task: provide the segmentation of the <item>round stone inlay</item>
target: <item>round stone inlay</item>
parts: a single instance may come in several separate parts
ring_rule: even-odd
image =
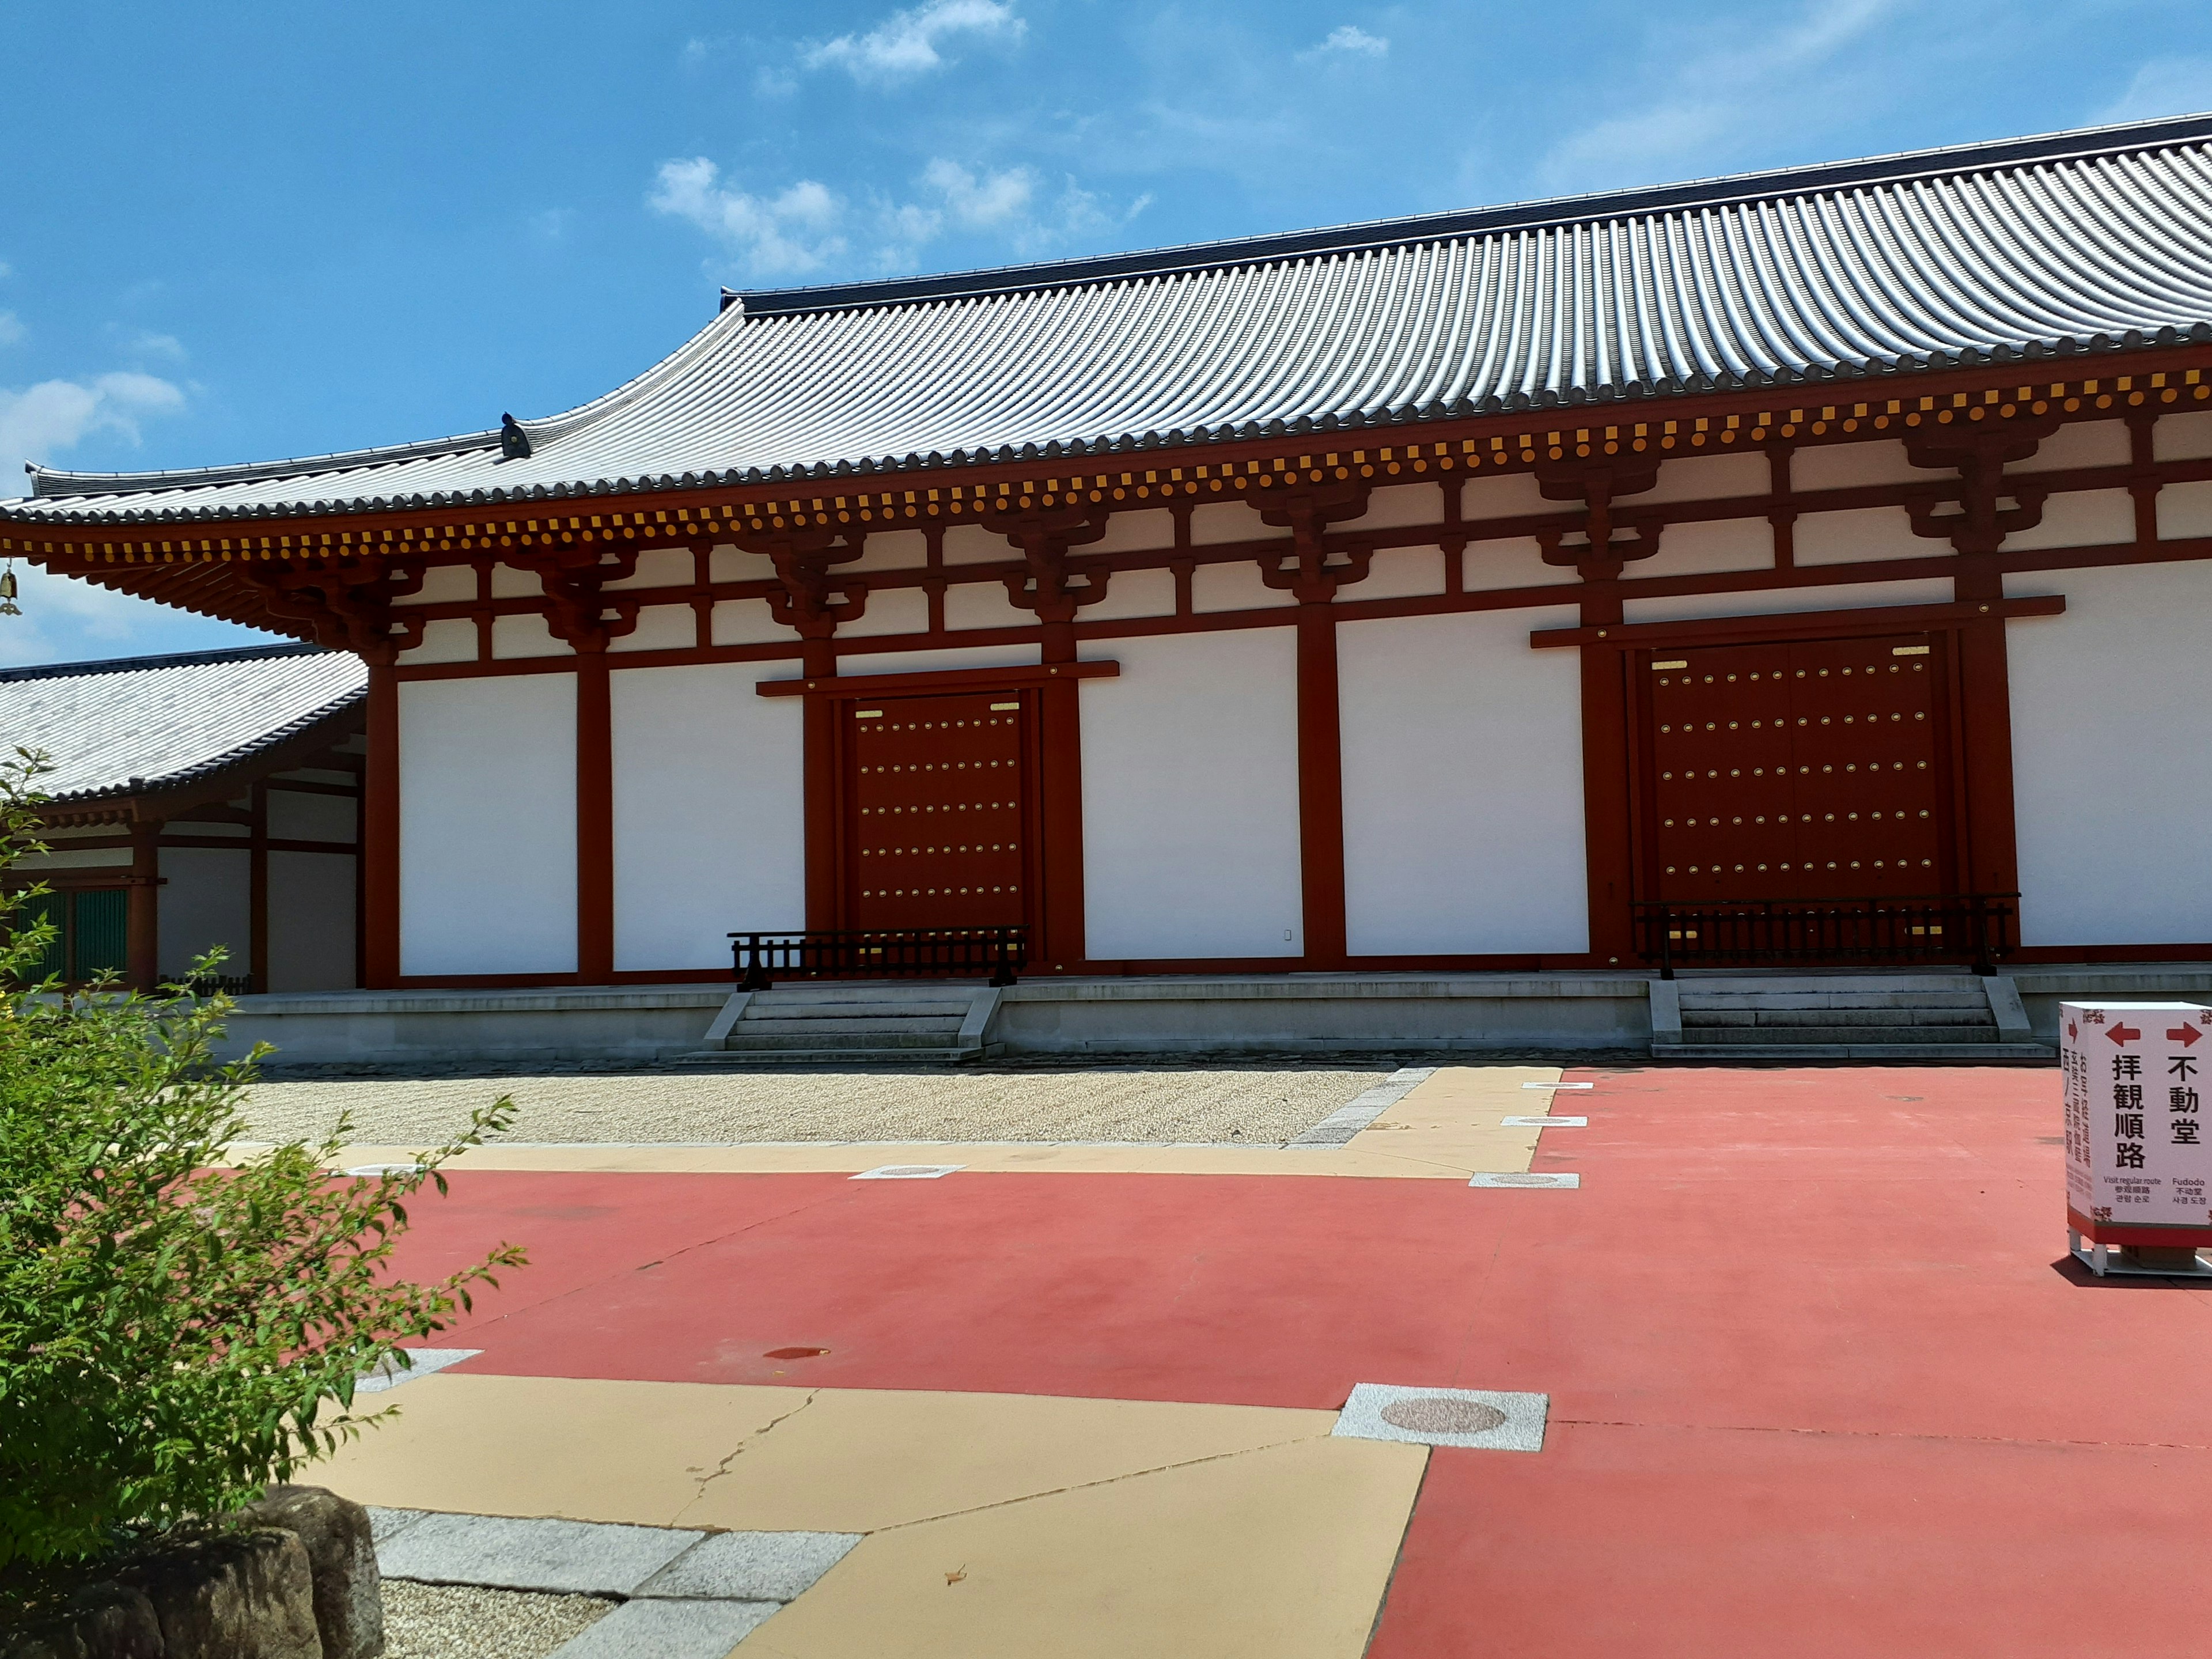
[[[1469,1435],[1489,1432],[1507,1423],[1506,1414],[1493,1407],[1476,1401],[1447,1396],[1418,1396],[1395,1401],[1382,1407],[1380,1414],[1384,1423],[1413,1433]]]

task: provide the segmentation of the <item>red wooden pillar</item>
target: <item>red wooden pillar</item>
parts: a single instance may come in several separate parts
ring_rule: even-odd
[[[1337,642],[1334,606],[1325,599],[1301,600],[1297,617],[1297,720],[1303,921],[1305,966],[1321,970],[1343,966],[1347,951],[1340,724]]]
[[[1601,965],[1628,965],[1636,958],[1632,906],[1635,890],[1632,836],[1631,738],[1627,676],[1630,653],[1603,645],[1583,645],[1580,653],[1583,776],[1589,951]]]
[[[364,988],[392,988],[400,975],[400,896],[399,728],[398,685],[393,667],[371,664],[368,670],[367,763],[364,769],[358,854],[363,939],[362,953]]]
[[[836,771],[839,762],[837,721],[841,705],[830,696],[803,697],[803,829],[805,849],[805,926],[811,930],[835,929],[842,926]],[[836,673],[835,642],[826,635],[802,640],[802,677],[808,680],[828,679]]]
[[[1039,785],[1043,875],[1041,938],[1031,968],[1060,972],[1080,965],[1086,954],[1083,852],[1082,787],[1078,681],[1047,681],[1039,692],[1041,766]],[[1064,660],[1073,660],[1072,638],[1068,655]]]
[[[134,990],[153,992],[159,981],[159,840],[163,826],[162,820],[133,821],[129,830],[131,855],[131,876],[126,902],[126,958],[128,983]]]
[[[1956,879],[1964,891],[1976,893],[2010,892],[2018,889],[2018,875],[2006,623],[2000,616],[1966,621],[1954,634],[1958,659],[1954,676],[1960,700],[1958,726],[1963,751],[1958,758],[1960,796],[1965,810]],[[1960,602],[1991,602],[2002,599],[2002,575],[1977,556],[1972,558],[1954,582]]]
[[[607,656],[602,649],[581,651],[577,659],[576,711],[576,790],[577,972],[585,983],[606,983],[614,967],[614,868],[611,675]]]

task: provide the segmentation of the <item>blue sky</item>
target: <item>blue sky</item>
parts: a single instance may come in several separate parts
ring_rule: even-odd
[[[779,286],[1155,246],[1845,157],[2212,107],[2212,8],[2200,0],[1705,0],[1705,3],[1152,3],[1146,0],[923,0],[914,5],[629,0],[621,4],[199,4],[0,1],[12,71],[0,115],[0,493],[17,494],[23,459],[92,470],[192,465],[307,454],[464,431],[563,409],[627,380],[711,318],[718,285]],[[0,665],[244,643],[245,629],[27,574],[21,617],[0,618]]]

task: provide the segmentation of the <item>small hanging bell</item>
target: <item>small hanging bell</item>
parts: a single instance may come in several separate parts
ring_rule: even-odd
[[[0,572],[0,617],[21,615],[20,607],[15,603],[18,591],[17,579],[11,566]]]

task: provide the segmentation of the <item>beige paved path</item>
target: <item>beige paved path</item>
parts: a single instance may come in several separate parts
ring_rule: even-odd
[[[790,1389],[436,1374],[408,1383],[391,1396],[402,1415],[333,1457],[316,1477],[362,1502],[400,1507],[692,1527],[864,1532],[867,1538],[822,1581],[737,1649],[742,1659],[1033,1659],[1039,1655],[1198,1654],[1261,1659],[1356,1659],[1364,1649],[1426,1463],[1425,1448],[1330,1437],[1334,1413],[1239,1407],[938,1393]]]
[[[1526,1170],[1532,1160],[1540,1129],[1503,1126],[1505,1115],[1542,1115],[1553,1097],[1547,1089],[1523,1085],[1556,1083],[1562,1073],[1557,1066],[1494,1066],[1442,1067],[1342,1147],[879,1141],[708,1146],[651,1145],[491,1145],[466,1154],[453,1167],[501,1170],[746,1173],[852,1172],[896,1164],[958,1164],[969,1170],[1057,1173],[1127,1173],[1465,1179],[1474,1173]],[[362,1142],[344,1153],[348,1166],[406,1161],[422,1148],[421,1141]]]

